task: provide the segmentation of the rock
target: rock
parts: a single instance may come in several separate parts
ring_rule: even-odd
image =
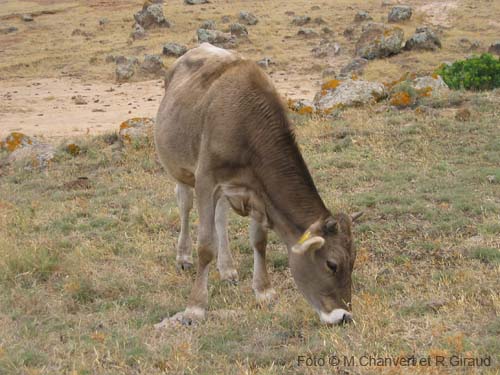
[[[297,100],[289,100],[288,103],[288,107],[293,111],[299,114],[303,115],[308,114],[312,114],[316,112],[316,108],[314,103],[312,101],[304,99],[301,99]]]
[[[410,6],[398,5],[399,6],[394,6],[390,11],[388,17],[388,22],[392,22],[395,23],[408,20],[411,18],[412,14],[412,9]]]
[[[139,65],[139,60],[138,58],[134,56],[130,57],[126,57],[122,55],[120,55],[114,57],[114,61],[118,64],[126,64]]]
[[[322,77],[324,78],[328,77],[328,78],[332,79],[336,78],[336,72],[334,68],[332,67],[328,67],[324,69],[322,73]]]
[[[103,27],[104,26],[108,24],[109,24],[109,19],[105,18],[101,18],[100,20],[99,18],[99,26]]]
[[[35,143],[28,146],[22,147],[15,150],[8,156],[7,161],[8,164],[14,164],[23,167],[28,170],[37,169],[41,170],[46,169],[54,158],[55,153],[55,149],[52,145],[44,143]]]
[[[399,53],[401,50],[403,42],[404,34],[402,29],[398,27],[393,27],[378,23],[370,23],[363,27],[362,33],[356,45],[356,55],[368,59],[372,59],[386,57]]]
[[[81,95],[75,95],[77,96],[73,96],[72,99],[76,105],[85,105],[87,104],[87,100]]]
[[[307,16],[296,16],[292,19],[291,23],[296,26],[302,26],[307,24],[311,21],[311,17]]]
[[[77,28],[73,30],[71,35],[74,36],[82,36],[88,39],[93,37],[95,36],[94,33]]]
[[[441,43],[439,39],[436,35],[430,28],[426,27],[420,27],[416,29],[416,33],[406,41],[404,49],[407,50],[428,50],[433,51],[441,47]]]
[[[209,0],[184,0],[184,3],[188,5],[193,5],[204,4],[209,3]]]
[[[314,18],[313,22],[318,25],[322,25],[327,23],[326,22],[322,17],[318,17]]]
[[[459,121],[466,122],[470,120],[471,114],[470,110],[466,108],[464,108],[458,110],[455,115],[455,119]]]
[[[138,39],[142,39],[146,37],[146,33],[145,30],[140,24],[136,23],[134,26],[134,29],[131,34],[132,39],[136,40]]]
[[[268,57],[265,57],[258,61],[257,60],[257,64],[261,67],[265,69],[267,69],[271,64],[275,64],[274,63],[272,59]]]
[[[122,144],[129,144],[135,141],[141,141],[148,138],[152,140],[152,133],[154,124],[154,120],[151,118],[141,118],[132,118],[123,122],[120,126],[118,137]]]
[[[0,27],[0,34],[8,34],[13,33],[18,31],[18,28],[13,26],[7,26],[3,27]]]
[[[497,180],[496,176],[494,175],[487,175],[486,177],[489,183],[495,183]]]
[[[372,17],[365,11],[358,11],[355,16],[354,19],[355,22],[360,22],[372,20]]]
[[[135,73],[135,71],[134,64],[130,63],[118,63],[116,67],[115,74],[116,72],[116,78],[118,82],[123,82],[129,80]]]
[[[344,37],[349,40],[353,40],[352,39],[354,36],[354,31],[355,31],[353,26],[348,26],[345,30],[344,28],[343,35]]]
[[[28,136],[23,133],[19,132],[12,132],[5,138],[0,142],[0,149],[5,150],[10,153],[18,149],[36,144],[37,140]]]
[[[221,23],[225,23],[224,24],[232,22],[231,21],[231,20],[229,16],[225,15],[226,16],[222,16],[221,19]]]
[[[497,42],[492,43],[488,49],[488,52],[493,54],[500,55],[500,41],[495,41]]]
[[[333,29],[332,31],[329,27],[324,26],[326,27],[324,27],[320,30],[325,34],[331,34],[333,33]]]
[[[313,48],[311,51],[314,57],[318,58],[331,57],[338,55],[340,52],[340,46],[338,43],[332,42],[326,42],[328,43],[321,44],[317,47]]]
[[[235,23],[230,25],[230,31],[231,35],[233,35],[237,37],[242,37],[248,36],[248,32],[246,27],[243,25],[239,23]]]
[[[30,14],[23,14],[21,17],[22,21],[27,22],[32,22],[34,19],[32,15]]]
[[[141,71],[147,74],[156,75],[163,73],[163,63],[160,55],[152,55],[148,54],[144,56],[144,60],[140,66]]]
[[[105,59],[105,62],[108,63],[115,62],[115,58],[116,59],[114,55],[107,55]]]
[[[219,46],[226,48],[230,48],[236,46],[236,38],[229,33],[226,33],[216,30],[197,29],[197,34],[198,42],[201,43],[207,42],[214,45]]]
[[[320,35],[313,29],[307,28],[300,28],[298,32],[297,31],[297,35],[301,36],[307,39],[317,37]]]
[[[188,48],[186,46],[176,43],[168,43],[163,46],[163,52],[162,50],[163,55],[177,57],[179,57],[183,55],[187,52]]]
[[[205,20],[200,26],[200,28],[210,30],[216,30],[216,22],[213,20]]]
[[[162,4],[151,4],[135,14],[134,17],[135,21],[145,29],[157,27],[170,27],[170,22],[164,17]]]
[[[239,20],[243,23],[247,25],[256,25],[258,22],[258,18],[253,14],[249,12],[245,11],[240,11],[239,16]]]
[[[461,38],[459,41],[459,46],[466,51],[474,51],[478,50],[481,46],[481,42],[478,40],[476,40],[472,41],[467,38]]]
[[[413,88],[420,91],[427,91],[433,95],[439,95],[450,92],[450,90],[439,74],[434,76],[424,76],[415,78],[411,83]]]
[[[364,58],[359,57],[353,59],[346,65],[341,69],[340,73],[340,77],[345,78],[351,77],[353,73],[354,74],[358,75],[358,76],[363,74],[365,66],[367,65],[368,61],[368,60]]]
[[[387,95],[384,85],[380,83],[367,81],[349,79],[344,81],[333,80],[329,81],[322,85],[322,89],[316,96],[314,100],[314,104],[319,111],[328,113],[329,112],[337,107],[350,106],[355,106],[375,102],[383,98]]]

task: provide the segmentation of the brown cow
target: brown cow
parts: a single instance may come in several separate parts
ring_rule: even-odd
[[[275,293],[271,287],[265,264],[267,229],[272,228],[286,244],[292,276],[301,292],[319,314],[322,321],[333,324],[353,320],[350,311],[351,291],[351,275],[355,259],[351,228],[353,218],[341,213],[334,215],[326,208],[316,188],[298,147],[283,104],[271,81],[255,63],[241,58],[238,54],[204,43],[178,59],[167,73],[165,84],[165,94],[158,112],[155,131],[155,143],[161,163],[177,182],[176,190],[181,216],[181,229],[178,246],[177,262],[183,268],[192,264],[188,219],[193,200],[192,187],[195,192],[199,215],[197,276],[185,311],[177,314],[173,319],[189,324],[194,319],[203,319],[208,302],[207,282],[210,263],[219,252],[217,264],[223,278],[235,280],[237,276],[228,247],[226,213],[229,204],[240,215],[251,217],[250,237],[254,255],[253,288],[259,301],[271,300]]]

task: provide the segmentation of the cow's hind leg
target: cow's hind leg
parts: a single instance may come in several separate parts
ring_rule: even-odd
[[[254,268],[252,286],[256,296],[257,303],[266,303],[270,302],[274,299],[276,292],[271,286],[266,266],[266,257],[267,235],[266,229],[258,222],[252,218],[250,225],[250,240],[254,255]]]
[[[184,270],[193,267],[192,248],[189,226],[189,215],[193,205],[193,193],[192,188],[187,185],[180,183],[176,185],[175,191],[180,214],[180,218],[181,224],[177,247],[177,253],[176,260],[178,267]]]
[[[238,275],[233,263],[233,259],[230,250],[228,236],[228,217],[229,203],[226,198],[222,196],[217,202],[215,214],[215,225],[218,243],[217,266],[221,279],[234,283],[238,282]]]
[[[185,325],[191,325],[193,321],[205,319],[205,311],[208,304],[208,285],[209,265],[215,257],[217,252],[215,233],[215,214],[217,197],[215,195],[215,185],[208,174],[201,173],[196,177],[195,190],[197,207],[199,214],[198,241],[198,262],[197,273],[185,311],[178,313],[171,318],[165,319],[155,327],[160,328],[166,325],[170,322],[179,322]]]

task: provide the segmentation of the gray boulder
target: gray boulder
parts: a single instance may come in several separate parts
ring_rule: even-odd
[[[41,170],[46,169],[54,158],[55,154],[55,149],[52,145],[44,143],[37,143],[26,147],[19,148],[12,152],[7,158],[7,163],[23,167],[28,170],[39,169]]]
[[[186,46],[176,43],[168,43],[163,46],[163,55],[177,57],[179,57],[186,53],[188,49]]]
[[[240,11],[239,15],[239,19],[243,24],[250,25],[256,25],[258,22],[258,18],[253,14],[249,12],[245,11]]]
[[[116,72],[116,78],[118,82],[124,82],[129,80],[135,73],[135,67],[133,63],[126,62],[124,63],[118,63],[116,66],[115,74]]]
[[[398,5],[399,6],[394,6],[390,11],[388,17],[388,22],[396,23],[399,22],[405,21],[410,19],[412,15],[412,9],[410,6]]]
[[[147,29],[157,27],[170,27],[171,25],[169,21],[164,17],[162,4],[151,4],[135,14],[134,17],[135,21],[144,28]]]
[[[197,29],[197,38],[199,43],[207,42],[216,46],[221,46],[225,48],[230,48],[236,46],[236,37],[229,33],[225,33],[218,30]]]
[[[441,76],[437,75],[438,76],[424,76],[415,78],[411,83],[412,87],[416,90],[424,90],[428,92],[432,96],[440,95],[445,94],[450,92],[449,88],[444,81]]]
[[[432,51],[436,50],[441,47],[441,42],[434,32],[430,28],[426,27],[420,27],[416,29],[415,34],[408,39],[405,44],[405,50],[428,50]]]
[[[493,54],[500,55],[500,41],[497,41],[493,43],[489,46],[488,52]]]
[[[237,37],[244,37],[248,36],[248,32],[247,28],[243,25],[239,23],[235,23],[230,25],[230,31],[231,35],[233,35]]]
[[[291,23],[296,26],[302,26],[307,24],[311,22],[311,17],[307,16],[303,15],[305,16],[296,16],[292,19]]]
[[[32,22],[34,19],[32,15],[30,14],[23,14],[21,17],[22,21],[27,22]]]
[[[314,29],[308,28],[300,28],[298,32],[297,31],[297,35],[303,37],[307,39],[312,38],[318,37],[319,35]]]
[[[139,60],[138,58],[134,56],[128,57],[122,56],[124,55],[120,55],[118,56],[114,56],[114,60],[113,61],[117,64],[126,64],[139,65]]]
[[[136,23],[131,34],[132,39],[136,40],[145,38],[146,37],[146,33],[145,30],[140,24]]]
[[[358,57],[353,59],[346,65],[340,70],[340,77],[347,78],[352,76],[352,74],[361,75],[363,74],[365,66],[367,65],[368,61],[367,59],[360,57]]]
[[[376,102],[383,98],[387,95],[385,87],[382,83],[349,79],[344,81],[335,81],[336,85],[331,85],[325,84],[320,92],[315,96],[314,103],[317,109],[322,112],[328,112],[338,107],[345,107],[354,106]]]
[[[311,50],[313,56],[317,58],[332,57],[338,55],[340,52],[340,46],[338,43],[332,42],[321,43],[318,47],[316,47]]]
[[[372,59],[386,57],[399,53],[401,51],[403,42],[404,34],[402,29],[398,27],[387,26],[379,23],[369,23],[363,28],[362,33],[356,45],[356,55],[368,59]]]
[[[144,60],[140,66],[141,71],[147,74],[154,75],[158,75],[163,73],[163,68],[164,68],[162,60],[160,55],[152,55],[148,54],[144,56]]]
[[[140,117],[138,118],[134,118],[127,120],[120,124],[120,128],[119,130],[118,137],[122,144],[130,144],[136,141],[141,141],[149,139],[152,139],[152,135],[154,123],[154,121],[152,118]]]

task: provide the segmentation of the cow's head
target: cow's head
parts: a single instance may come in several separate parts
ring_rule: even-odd
[[[319,314],[322,321],[331,324],[336,324],[352,321],[351,304],[351,288],[352,280],[351,276],[356,255],[354,247],[351,227],[354,220],[360,217],[362,213],[358,213],[351,216],[340,214],[319,220],[311,225],[292,248],[290,256],[290,265],[291,271],[298,288]]]

